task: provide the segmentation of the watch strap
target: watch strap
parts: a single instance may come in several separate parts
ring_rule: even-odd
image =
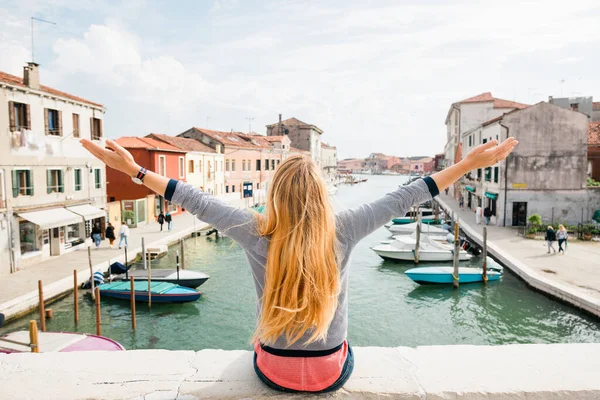
[[[143,181],[143,179],[145,176],[147,172],[147,169],[143,167],[142,166],[140,170],[135,177],[141,181]]]

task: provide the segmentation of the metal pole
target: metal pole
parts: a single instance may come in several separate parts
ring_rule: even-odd
[[[124,264],[126,271],[125,270],[126,275],[126,279],[130,278],[129,277],[128,274],[128,270],[127,249],[127,245],[125,245],[124,248],[125,253],[124,257],[125,265]]]
[[[74,323],[77,324],[79,319],[78,298],[78,285],[77,274],[77,270],[73,270],[74,278]]]
[[[417,213],[416,239],[415,250],[414,257],[415,255],[414,260],[415,264],[419,264],[419,254],[420,244],[421,226],[420,217]]]
[[[460,250],[459,239],[459,223],[457,220],[454,225],[454,249],[453,272],[453,287],[458,289],[459,285],[459,265],[458,267],[459,261]]]
[[[38,280],[39,303],[39,305],[40,323],[42,332],[46,332],[45,315],[44,302],[43,289],[43,285],[41,280]]]
[[[151,308],[151,261],[152,261],[151,257],[148,257],[148,300],[148,307]]]
[[[179,259],[179,251],[177,251],[176,254],[176,263],[177,279],[179,285],[179,272],[180,268]]]
[[[487,273],[487,229],[484,225],[483,230],[483,272],[482,277],[483,275],[484,284],[486,284],[488,280]]]
[[[95,284],[94,280],[92,263],[91,256],[91,247],[88,246],[87,251],[88,249],[88,260],[90,272],[90,276],[92,295],[92,299],[95,299],[95,293],[94,288],[95,290]]]
[[[185,269],[185,264],[184,247],[184,240],[182,239],[180,239],[180,245],[181,263],[181,269]],[[179,280],[179,277],[178,278]]]
[[[136,328],[136,317],[135,296],[135,289],[134,276],[130,277],[131,297],[131,306],[132,324],[132,328],[135,332]]]

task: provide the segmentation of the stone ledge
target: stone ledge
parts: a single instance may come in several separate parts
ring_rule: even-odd
[[[309,397],[423,399],[436,400],[461,398],[495,400],[526,399],[600,399],[600,344],[539,344],[534,345],[478,346],[442,346],[382,348],[372,347],[355,348],[355,371],[344,388],[333,394]],[[137,350],[118,353],[94,352],[0,355],[0,399],[125,399],[148,400],[171,399],[226,399],[301,398],[310,396],[284,394],[267,389],[255,376],[252,365],[252,353],[247,351],[204,350],[200,351]]]

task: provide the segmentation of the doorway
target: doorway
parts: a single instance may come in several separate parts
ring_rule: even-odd
[[[513,207],[512,226],[527,226],[527,202],[514,202]]]

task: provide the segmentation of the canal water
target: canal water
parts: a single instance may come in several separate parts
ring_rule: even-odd
[[[359,243],[354,252],[351,267],[349,303],[349,341],[356,346],[404,346],[462,344],[478,344],[600,342],[600,320],[533,291],[507,270],[500,282],[490,282],[487,287],[480,284],[463,285],[456,291],[450,287],[421,286],[411,281],[403,273],[413,265],[384,261],[368,248],[391,236],[385,228],[381,228]],[[220,239],[203,236],[186,240],[186,268],[207,272],[211,277],[201,288],[203,296],[198,302],[175,305],[154,304],[150,310],[145,304],[137,303],[137,331],[131,331],[129,302],[106,299],[102,301],[102,334],[118,341],[128,349],[198,350],[207,348],[234,349],[251,349],[249,342],[255,322],[255,294],[248,265],[241,248],[228,238]],[[336,209],[354,207],[382,196],[404,182],[406,178],[395,176],[368,176],[368,182],[353,186],[341,186],[332,200]],[[80,294],[80,322],[76,327],[73,322],[73,301],[71,296],[52,304],[55,317],[47,322],[47,330],[95,333],[95,317],[93,305],[87,294]],[[0,330],[0,334],[26,328],[28,320],[38,316],[33,313]],[[168,256],[160,259],[152,266],[166,268],[174,265],[176,248],[172,246]],[[473,258],[473,265],[481,262],[480,258]]]

